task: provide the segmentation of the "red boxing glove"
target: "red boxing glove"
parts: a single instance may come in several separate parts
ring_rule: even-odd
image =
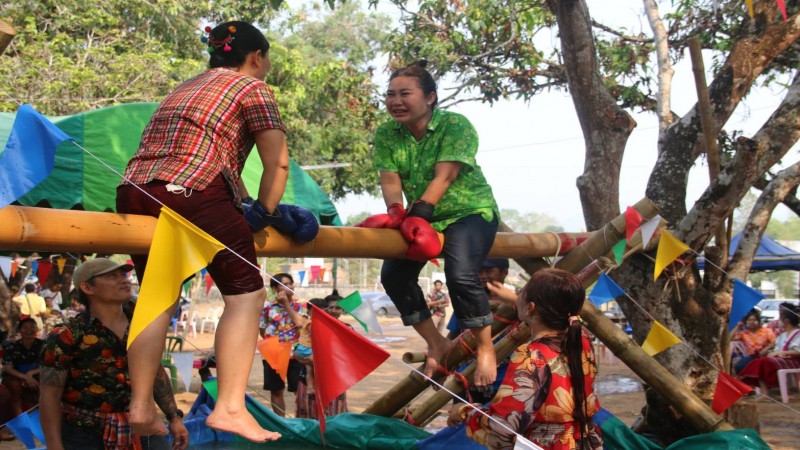
[[[406,216],[406,212],[403,206],[397,202],[388,207],[386,214],[378,214],[367,217],[367,218],[355,225],[356,227],[375,228],[386,228],[395,229],[399,228]]]
[[[436,257],[441,253],[442,247],[438,234],[431,226],[429,222],[419,217],[407,217],[402,223],[400,227],[400,231],[404,238],[409,244],[408,248],[405,255],[408,259],[424,262]]]

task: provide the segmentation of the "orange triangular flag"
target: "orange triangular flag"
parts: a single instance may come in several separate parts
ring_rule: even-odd
[[[672,346],[681,342],[682,341],[661,324],[657,321],[654,321],[653,325],[646,339],[642,345],[642,349],[651,356],[653,356],[663,351]]]
[[[659,242],[656,259],[654,274],[654,280],[656,280],[665,268],[679,256],[690,249],[687,245],[680,241],[671,234],[667,230],[663,230]]]
[[[16,273],[18,269],[18,265],[19,265],[16,261],[12,261],[11,266],[11,278],[15,277]]]
[[[292,342],[279,342],[278,336],[270,336],[257,342],[257,348],[263,358],[281,377],[285,382],[287,379],[288,367],[291,355]]]
[[[63,274],[63,272],[67,259],[65,258],[57,258],[56,261],[58,268],[58,270],[59,274]]]
[[[748,10],[749,15],[751,19],[754,19],[754,15],[753,0],[745,0],[746,5]]]
[[[712,410],[718,414],[721,414],[741,397],[753,391],[753,388],[732,377],[728,374],[721,371],[718,374],[718,378],[712,405]]]

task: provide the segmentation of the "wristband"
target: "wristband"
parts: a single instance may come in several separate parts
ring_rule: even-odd
[[[427,221],[432,222],[434,210],[435,206],[423,200],[418,200],[412,204],[407,213],[407,217],[419,217]]]

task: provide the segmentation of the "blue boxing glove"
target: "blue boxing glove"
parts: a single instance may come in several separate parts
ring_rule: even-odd
[[[281,219],[278,223],[274,224],[275,228],[282,233],[290,235],[295,242],[302,243],[306,243],[311,241],[317,236],[319,229],[319,224],[314,214],[310,211],[304,208],[295,205],[283,204],[279,204],[277,209],[280,213]]]
[[[250,197],[248,197],[242,200],[242,207],[244,212],[244,216],[253,232],[261,230],[271,225],[274,225],[280,221],[282,217],[280,212],[277,208],[271,215],[260,202]]]

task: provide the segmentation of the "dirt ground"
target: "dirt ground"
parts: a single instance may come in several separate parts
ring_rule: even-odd
[[[348,391],[348,402],[351,412],[361,412],[377,398],[387,391],[409,373],[409,368],[402,363],[401,356],[408,351],[420,351],[424,349],[423,341],[408,327],[403,327],[398,318],[380,318],[385,336],[372,340],[392,354],[390,358],[374,372]],[[635,421],[644,403],[644,396],[637,376],[612,356],[608,355],[599,355],[600,367],[597,389],[602,406],[611,412],[623,422],[630,425]],[[771,392],[773,400],[763,397],[753,400],[756,404],[760,415],[760,432],[762,437],[772,448],[780,450],[797,449],[800,441],[800,393],[793,390],[790,394],[790,404],[782,405],[778,391]],[[263,377],[260,359],[255,357],[249,380],[249,393],[264,403],[269,404],[269,394],[261,389]],[[213,347],[213,333],[201,333],[196,337],[188,336],[183,351],[196,351],[196,359]],[[183,384],[179,382],[179,392],[176,396],[180,409],[189,410],[200,388],[200,378],[195,369],[189,391],[185,393]],[[431,432],[445,426],[445,409],[427,428]],[[25,449],[22,443],[16,441],[0,442],[0,450]],[[294,415],[294,395],[287,394],[286,400],[289,417]],[[421,402],[427,394],[423,394],[421,398],[411,404]]]

